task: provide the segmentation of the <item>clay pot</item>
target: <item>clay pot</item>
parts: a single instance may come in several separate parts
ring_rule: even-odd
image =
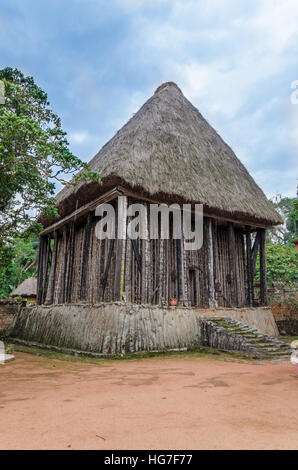
[[[176,298],[170,298],[169,302],[170,304],[170,306],[177,306],[177,302],[178,303]]]

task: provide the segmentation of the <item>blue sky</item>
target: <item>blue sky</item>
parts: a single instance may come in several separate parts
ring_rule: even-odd
[[[60,115],[74,153],[87,162],[100,148],[138,109],[163,81],[175,81],[189,100],[193,103],[233,149],[269,198],[280,192],[283,196],[295,196],[297,180],[298,126],[298,104],[290,103],[291,83],[298,78],[298,0],[288,0],[161,0],[0,0],[0,67],[10,66],[20,68],[24,74],[33,76],[38,84],[47,92],[54,111]]]

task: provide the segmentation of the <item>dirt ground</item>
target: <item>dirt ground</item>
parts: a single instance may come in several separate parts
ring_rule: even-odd
[[[187,355],[129,360],[85,362],[70,362],[17,352],[15,361],[5,365],[0,365],[0,449],[298,449],[298,374],[290,362],[281,364],[227,361],[219,357],[198,357]]]

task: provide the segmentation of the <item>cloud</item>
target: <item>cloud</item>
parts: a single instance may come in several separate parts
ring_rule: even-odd
[[[82,144],[86,142],[90,137],[87,131],[78,131],[74,132],[71,132],[68,136],[69,139],[72,143],[77,144]]]

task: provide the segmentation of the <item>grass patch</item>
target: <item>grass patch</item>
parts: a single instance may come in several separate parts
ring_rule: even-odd
[[[189,359],[210,358],[220,360],[242,360],[249,361],[254,359],[237,352],[226,352],[202,346],[188,351],[176,351],[154,352],[143,352],[132,354],[128,354],[124,356],[117,354],[113,356],[100,358],[68,354],[48,349],[35,348],[35,347],[17,344],[14,344],[14,351],[30,354],[36,358],[42,358],[52,360],[65,361],[65,362],[81,364],[96,364],[109,363],[114,360],[119,361],[128,361],[154,358],[167,359],[172,358]]]
[[[293,336],[287,335],[289,336],[280,336],[279,339],[284,342],[288,344],[291,344],[294,340],[298,340],[298,336]]]

